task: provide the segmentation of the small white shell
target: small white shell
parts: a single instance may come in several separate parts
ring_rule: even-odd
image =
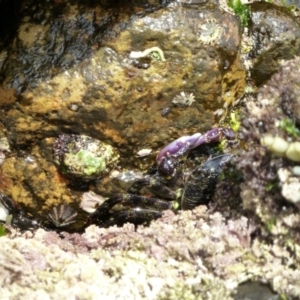
[[[4,221],[6,221],[9,214],[9,212],[7,208],[0,202],[0,221],[6,222]]]
[[[152,149],[142,149],[138,151],[137,154],[138,157],[144,157],[150,155],[152,153]]]
[[[82,200],[80,206],[80,208],[89,213],[91,213],[95,212],[98,206],[102,204],[105,200],[102,196],[96,194],[91,191],[87,192],[82,195]]]

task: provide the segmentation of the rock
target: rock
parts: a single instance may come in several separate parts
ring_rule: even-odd
[[[294,151],[300,140],[300,134],[297,113],[299,106],[299,100],[297,96],[299,92],[299,57],[281,63],[279,71],[270,78],[264,85],[259,88],[255,101],[248,101],[247,106],[247,118],[242,122],[241,137],[248,142],[249,151],[242,154],[239,159],[238,168],[242,173],[245,180],[241,186],[240,194],[243,202],[243,206],[257,221],[260,225],[261,235],[265,238],[276,239],[276,244],[291,250],[294,256],[298,249],[299,229],[300,224],[295,216],[299,215],[299,178],[290,172],[297,165],[298,153]],[[275,137],[289,146],[280,158],[259,142],[267,137]]]
[[[99,179],[110,173],[110,172],[116,165],[119,159],[117,151],[110,146],[100,141],[84,135],[64,135],[59,136],[55,141],[53,146],[54,158],[54,162],[62,173],[66,176],[77,180],[86,181],[90,181],[94,179]]]
[[[256,2],[251,4],[250,3],[251,13],[251,24],[249,30],[250,35],[253,43],[253,47],[249,54],[253,60],[252,76],[258,86],[260,85],[279,69],[280,64],[280,60],[285,59],[285,60],[290,59],[297,55],[300,55],[300,26],[295,16],[292,16],[289,10],[284,7],[265,2]]]
[[[255,3],[250,5],[252,9],[250,28],[245,28],[241,46],[242,28],[239,20],[229,9],[225,11],[213,2],[196,1],[132,1],[114,6],[106,1],[94,2],[39,2],[31,0],[22,3],[19,26],[12,41],[5,38],[8,46],[0,50],[0,120],[1,137],[10,144],[0,167],[0,188],[34,215],[41,215],[53,205],[72,203],[76,208],[84,191],[96,187],[85,182],[78,183],[62,176],[54,165],[52,147],[55,139],[62,134],[79,134],[98,139],[119,150],[121,159],[113,179],[107,176],[97,183],[108,194],[114,194],[117,188],[126,189],[126,184],[118,183],[123,177],[136,178],[127,168],[146,170],[155,159],[134,156],[140,149],[152,149],[154,154],[162,146],[180,136],[209,130],[216,121],[215,113],[225,111],[243,95],[245,90],[246,74],[241,57],[246,58],[248,82],[255,81],[259,86],[278,69],[278,58],[292,58],[299,50],[299,25],[296,18],[286,10],[269,3]],[[278,73],[255,94],[253,91],[244,98],[247,107],[239,134],[243,140],[237,166],[230,166],[230,184],[219,185],[217,205],[209,210],[202,206],[175,215],[169,211],[148,227],[137,227],[127,224],[121,228],[111,227],[107,229],[91,226],[82,234],[63,233],[63,239],[55,232],[27,232],[21,237],[18,231],[8,227],[9,236],[1,237],[2,244],[0,260],[1,297],[62,298],[71,297],[85,299],[96,297],[154,299],[231,299],[241,282],[252,280],[267,283],[283,297],[299,298],[300,262],[299,206],[293,202],[291,188],[287,196],[277,177],[279,168],[291,170],[295,163],[283,157],[277,158],[259,142],[262,135],[278,136],[291,143],[300,141],[296,130],[299,125],[298,110],[299,60],[295,59],[282,65]],[[79,219],[84,221],[84,212]]]
[[[96,13],[100,21],[108,13],[104,10],[84,13],[79,9],[64,8],[66,19],[56,18],[53,13],[54,7],[41,8],[41,17],[50,9],[52,18],[48,22],[37,25],[32,21],[21,23],[15,43],[21,45],[17,59],[9,54],[3,66],[6,78],[5,85],[22,91],[17,105],[10,106],[5,117],[6,122],[10,123],[9,140],[16,145],[28,145],[47,136],[57,136],[62,132],[84,134],[100,139],[104,142],[121,148],[123,157],[130,157],[137,147],[145,148],[160,147],[175,138],[189,132],[204,132],[211,128],[214,121],[214,111],[227,106],[243,94],[245,73],[238,54],[241,35],[240,24],[234,16],[221,10],[215,5],[185,7],[173,4],[166,8],[134,18],[125,23],[114,38],[110,35],[105,39],[97,40],[97,47],[92,47],[87,41],[90,31],[97,31],[99,25],[94,19]],[[148,69],[142,69],[143,62],[138,62],[139,58],[130,59],[130,53],[134,51],[143,51],[156,46],[164,53],[165,61],[155,58],[155,51],[148,54]],[[174,107],[167,116],[162,116],[161,112],[165,107],[174,106],[171,101],[183,92],[192,94],[195,100],[187,107]],[[53,42],[52,51],[45,53],[47,46]],[[25,61],[33,60],[34,64],[19,63]],[[56,66],[60,71],[53,69],[52,65]]]
[[[200,132],[205,132],[212,127],[215,121],[214,111],[223,111],[244,92],[245,74],[239,54],[241,31],[239,20],[233,15],[222,10],[214,4],[183,6],[174,3],[166,7],[159,2],[139,3],[141,11],[137,13],[119,6],[113,7],[104,4],[94,7],[55,2],[31,5],[34,1],[23,3],[19,28],[12,45],[5,50],[5,57],[2,61],[1,72],[4,78],[0,91],[3,96],[0,106],[4,126],[3,133],[7,138],[13,154],[2,166],[4,181],[3,191],[18,201],[40,210],[48,209],[51,202],[55,205],[74,202],[78,205],[80,197],[72,196],[73,183],[59,175],[53,166],[52,143],[61,134],[77,134],[89,136],[115,148],[121,154],[118,168],[146,170],[154,161],[155,151],[180,136]],[[104,177],[98,185],[97,190],[106,194],[118,191],[110,182],[111,178]],[[148,159],[138,158],[134,155],[141,149],[153,149],[154,156]],[[171,103],[178,95],[193,99],[187,106]],[[130,58],[131,52],[145,52],[147,57]],[[88,188],[86,184],[74,185],[83,192]],[[161,112],[167,107],[171,107],[166,115]],[[116,17],[121,9],[123,14]]]

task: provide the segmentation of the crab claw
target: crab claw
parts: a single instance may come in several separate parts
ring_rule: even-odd
[[[203,144],[215,142],[218,142],[224,137],[228,139],[235,139],[235,133],[233,130],[225,128],[216,128],[209,131],[203,135],[199,133],[189,136],[183,136],[177,139],[169,144],[160,151],[156,158],[156,164],[157,162],[159,172],[160,172],[166,176],[173,176],[178,162],[178,158],[182,157],[188,154],[189,151]]]

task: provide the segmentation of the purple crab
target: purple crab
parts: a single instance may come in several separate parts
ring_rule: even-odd
[[[235,138],[235,133],[233,130],[226,128],[216,128],[209,131],[203,135],[200,133],[196,133],[190,136],[183,136],[177,139],[166,146],[160,151],[156,158],[157,167],[159,172],[164,176],[174,176],[176,171],[176,167],[179,161],[187,155],[191,150],[204,144],[215,142],[219,142],[224,137],[230,140]]]
[[[89,218],[89,224],[93,223],[105,227],[113,225],[122,225],[127,222],[137,224],[146,224],[155,219],[161,217],[164,210],[191,209],[201,204],[208,204],[211,199],[223,167],[234,156],[230,154],[220,155],[207,160],[204,164],[198,166],[190,172],[188,176],[183,181],[182,167],[177,172],[177,168],[184,157],[186,157],[191,150],[199,146],[207,143],[218,142],[224,137],[230,140],[235,138],[235,133],[231,129],[221,128],[217,128],[209,131],[203,135],[197,133],[191,136],[184,136],[176,140],[169,144],[160,151],[156,159],[158,172],[152,176],[148,175],[134,182],[127,193],[114,195],[102,203]],[[149,197],[140,194],[143,187],[147,187],[154,196]]]
[[[195,167],[195,165],[187,172],[183,172],[183,167],[182,160],[195,148],[207,143],[220,142],[223,137],[230,140],[235,138],[235,134],[231,129],[223,128],[217,128],[209,131],[203,135],[196,133],[190,136],[184,136],[175,140],[162,149],[156,157],[157,171],[154,175],[147,174],[144,178],[135,181],[126,193],[114,195],[100,204],[96,210],[89,216],[87,221],[80,230],[82,230],[90,224],[96,224],[102,227],[107,227],[113,225],[122,225],[127,222],[137,224],[146,224],[157,218],[161,217],[164,210],[171,209],[175,211],[178,209],[192,209],[201,204],[207,204],[210,202],[223,167],[234,156],[230,154],[222,154],[209,159],[202,164]],[[32,217],[26,213],[6,195],[0,193],[0,207],[4,213],[4,221],[23,230],[40,228],[41,227],[47,230],[55,230],[59,231],[66,228],[75,221],[77,213],[74,209],[67,205],[62,205],[52,208],[48,215],[48,220],[44,221]],[[151,197],[142,195],[144,186],[151,195]]]

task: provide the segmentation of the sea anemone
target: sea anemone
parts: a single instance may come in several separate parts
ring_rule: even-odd
[[[181,93],[175,96],[172,101],[173,104],[180,107],[185,107],[190,106],[194,101],[195,103],[195,98],[193,94],[194,93],[187,94],[189,93],[182,92]]]
[[[203,23],[198,25],[198,37],[200,41],[204,44],[211,44],[218,38],[219,38],[222,32],[222,29],[220,25],[216,19],[208,19]]]

